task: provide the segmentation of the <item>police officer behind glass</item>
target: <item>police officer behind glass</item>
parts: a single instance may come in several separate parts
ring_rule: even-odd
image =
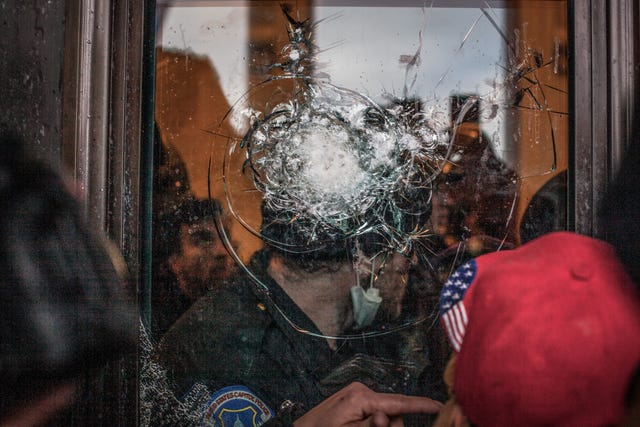
[[[366,338],[364,333],[373,326],[355,321],[363,314],[354,311],[351,293],[355,283],[368,280],[375,273],[382,302],[368,323],[398,318],[401,314],[410,259],[400,254],[382,250],[385,244],[376,236],[362,236],[356,246],[365,256],[355,257],[353,241],[343,240],[310,252],[288,251],[268,243],[271,237],[288,243],[290,248],[302,248],[299,229],[308,225],[300,222],[293,224],[278,220],[278,213],[263,207],[262,233],[267,243],[265,248],[254,255],[248,265],[249,269],[269,291],[256,285],[245,271],[238,270],[232,278],[200,299],[164,336],[158,356],[178,397],[187,394],[195,384],[205,384],[211,393],[204,415],[205,422],[221,422],[225,425],[258,425],[288,418],[293,420],[354,381],[361,382],[378,392],[399,393],[418,393],[441,399],[444,389],[420,389],[423,374],[430,364],[426,347],[410,350],[411,332]],[[362,333],[362,338],[344,340],[338,337]]]

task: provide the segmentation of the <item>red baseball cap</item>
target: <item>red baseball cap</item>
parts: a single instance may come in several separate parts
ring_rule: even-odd
[[[456,355],[453,391],[465,414],[475,426],[599,426],[614,425],[622,419],[624,411],[624,395],[634,368],[640,364],[640,304],[633,283],[616,257],[614,248],[604,242],[568,232],[549,233],[516,249],[483,255],[464,264],[450,276],[441,293],[440,317]]]

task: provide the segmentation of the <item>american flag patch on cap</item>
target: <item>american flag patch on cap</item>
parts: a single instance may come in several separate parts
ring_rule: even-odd
[[[468,322],[467,313],[463,301],[465,295],[469,287],[475,278],[477,270],[477,265],[475,260],[470,260],[457,269],[448,279],[444,285],[440,295],[440,317],[448,336],[450,343],[455,351],[459,352],[464,335],[466,326]]]

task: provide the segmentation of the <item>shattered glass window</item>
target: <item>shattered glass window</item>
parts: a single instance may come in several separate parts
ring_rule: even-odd
[[[450,273],[463,262],[482,253],[507,250],[547,232],[566,228],[568,147],[567,1],[560,1],[222,1],[157,1],[157,24],[154,175],[152,322],[143,332],[142,418],[153,425],[257,425],[294,408],[309,408],[356,379],[379,391],[424,395],[441,400],[447,395],[441,378],[449,350],[437,320],[439,290]],[[406,420],[407,425],[428,425],[432,420],[417,416]]]

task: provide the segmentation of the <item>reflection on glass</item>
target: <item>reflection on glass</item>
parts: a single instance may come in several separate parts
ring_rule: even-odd
[[[365,2],[272,2],[160,1],[158,7],[156,123],[158,127],[154,213],[155,271],[175,274],[155,274],[152,342],[160,342],[149,383],[163,384],[161,397],[142,406],[161,406],[164,410],[148,412],[166,420],[186,411],[209,422],[263,422],[281,412],[284,402],[300,403],[308,409],[353,380],[361,381],[379,391],[419,394],[443,400],[442,370],[448,351],[437,323],[436,299],[445,277],[462,261],[485,252],[508,249],[542,233],[564,227],[567,155],[566,2],[433,2],[369,3]],[[205,244],[195,237],[210,235],[212,219],[219,233]],[[406,420],[411,426],[431,423],[424,416]],[[187,211],[200,222],[179,223]],[[219,242],[224,242],[229,255],[221,252]]]

